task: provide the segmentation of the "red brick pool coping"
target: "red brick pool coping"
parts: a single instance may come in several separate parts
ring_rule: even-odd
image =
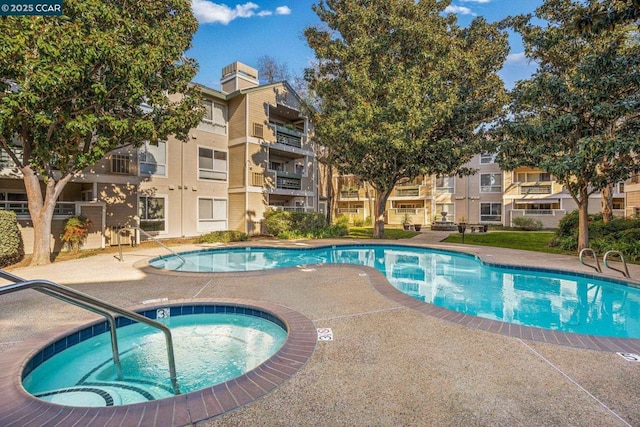
[[[240,306],[268,312],[281,319],[288,328],[288,335],[284,345],[277,353],[253,370],[230,381],[197,391],[165,399],[123,406],[103,407],[72,407],[55,404],[38,399],[26,392],[22,386],[21,376],[26,363],[48,344],[85,327],[87,322],[72,329],[61,329],[54,337],[49,334],[18,343],[3,353],[0,366],[0,425],[5,427],[57,425],[100,426],[168,425],[175,426],[188,425],[214,417],[250,403],[270,392],[286,381],[304,366],[314,352],[317,341],[317,331],[312,321],[295,311],[277,304],[240,299],[216,298],[215,300],[205,299],[173,300],[165,304],[169,306],[209,303],[219,305]],[[134,310],[149,310],[155,307],[146,305],[130,308]]]

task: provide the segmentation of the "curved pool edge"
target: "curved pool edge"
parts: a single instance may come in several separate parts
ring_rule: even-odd
[[[161,304],[133,306],[127,308],[134,311],[147,310],[169,306],[204,305],[208,304],[238,306],[267,312],[279,318],[287,326],[288,332],[286,341],[274,355],[252,370],[229,381],[186,394],[154,401],[121,406],[105,407],[78,407],[64,406],[40,400],[27,392],[22,385],[22,374],[28,362],[47,345],[90,325],[100,323],[105,319],[63,326],[50,333],[38,335],[14,345],[3,353],[3,357],[0,361],[0,391],[3,397],[0,406],[0,425],[7,426],[38,425],[105,425],[110,422],[119,425],[161,425],[175,426],[188,425],[219,416],[251,403],[277,388],[298,372],[308,361],[314,353],[317,342],[317,331],[312,321],[297,311],[274,303],[235,298],[197,299],[170,300]]]
[[[418,300],[403,293],[390,284],[383,274],[372,267],[354,264],[318,264],[311,266],[316,269],[342,267],[370,271],[371,285],[383,296],[403,306],[437,318],[473,329],[531,341],[578,348],[610,352],[620,352],[640,354],[640,338],[620,338],[564,332],[504,322],[461,313]],[[387,241],[366,243],[357,242],[310,245],[306,247],[293,246],[249,245],[228,246],[211,248],[213,250],[223,250],[231,248],[245,248],[249,247],[277,249],[318,249],[342,246],[353,247],[378,245],[429,249],[446,253],[462,254],[473,258],[486,265],[502,268],[577,275],[581,277],[596,279],[628,286],[640,287],[640,281],[595,274],[568,268],[531,266],[497,262],[492,255],[477,253],[488,248],[479,246],[460,248],[418,244],[400,244]],[[137,261],[133,266],[147,273],[168,275],[201,277],[205,275],[214,275],[218,277],[233,276],[247,277],[272,274],[298,268],[294,267],[237,272],[181,272],[158,268],[149,264],[150,259]],[[576,256],[574,261],[579,262]]]

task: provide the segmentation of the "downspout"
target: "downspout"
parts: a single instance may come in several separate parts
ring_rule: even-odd
[[[245,219],[244,230],[248,235],[249,231],[248,221],[249,219],[248,215],[249,199],[249,190],[248,186],[249,182],[249,100],[251,94],[247,93],[245,103],[245,132],[246,138],[245,147],[244,176],[245,174],[244,181],[245,209]],[[267,106],[267,114],[269,113],[268,104]]]

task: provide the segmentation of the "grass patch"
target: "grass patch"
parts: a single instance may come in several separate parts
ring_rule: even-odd
[[[410,231],[406,231],[403,229],[391,228],[385,227],[384,232],[384,238],[394,240],[403,239],[407,239],[415,236],[419,234],[418,232]],[[373,227],[349,227],[349,234],[344,238],[373,239]]]
[[[465,244],[477,245],[534,251],[559,254],[566,253],[574,254],[574,252],[568,252],[556,247],[550,247],[549,244],[555,235],[555,232],[529,232],[507,231],[496,231],[487,233],[465,233]],[[462,235],[458,233],[454,233],[444,240],[444,242],[451,243],[462,243]]]

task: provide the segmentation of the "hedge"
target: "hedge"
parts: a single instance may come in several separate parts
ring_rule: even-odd
[[[17,217],[15,212],[0,210],[0,236],[3,236],[0,240],[0,268],[13,264],[21,260],[24,256],[24,246],[19,228],[18,229]]]

